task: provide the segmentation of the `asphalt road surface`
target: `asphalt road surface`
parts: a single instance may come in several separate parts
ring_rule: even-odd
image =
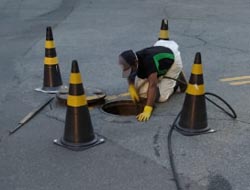
[[[175,131],[173,135],[173,147],[177,168],[183,189],[198,190],[250,190],[250,103],[249,99],[250,93],[250,34],[250,2],[245,0],[203,0],[177,0],[136,0],[122,1],[108,0],[87,1],[73,0],[43,0],[0,0],[0,58],[0,125],[0,190],[80,190],[118,190],[151,190],[176,189],[170,167],[167,150],[167,136],[170,126],[183,105],[184,94],[177,93],[167,103],[158,104],[150,120],[146,123],[138,123],[134,117],[122,117],[106,114],[94,107],[90,112],[95,132],[106,138],[106,143],[83,152],[75,152],[53,145],[53,139],[62,137],[63,133],[66,108],[58,104],[56,100],[12,136],[8,136],[8,131],[16,126],[20,119],[46,99],[48,95],[33,90],[42,85],[45,31],[47,26],[52,26],[63,81],[67,86],[72,60],[77,58],[85,86],[102,89],[108,96],[121,94],[127,91],[126,81],[121,78],[121,72],[117,62],[117,56],[121,51],[129,49],[137,50],[150,46],[157,40],[161,19],[165,18],[169,20],[170,37],[179,44],[184,66],[185,74],[189,77],[196,52],[201,52],[206,90],[220,95],[230,103],[239,115],[234,121],[208,102],[207,109],[209,126],[217,131],[216,133],[186,138]],[[233,78],[247,76],[240,80]]]

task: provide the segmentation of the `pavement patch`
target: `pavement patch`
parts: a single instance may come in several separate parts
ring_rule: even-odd
[[[208,189],[206,190],[232,190],[232,187],[228,180],[223,177],[223,176],[219,174],[215,174],[217,175],[209,176],[209,180]]]

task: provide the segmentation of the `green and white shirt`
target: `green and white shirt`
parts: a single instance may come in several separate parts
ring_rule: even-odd
[[[157,72],[158,77],[165,75],[170,68],[174,62],[175,58],[173,53],[169,48],[158,46],[154,46],[156,47],[151,47],[143,49],[137,52],[136,53],[136,54],[138,58],[138,64],[137,75],[138,77],[143,79],[148,78],[149,75],[153,73]]]

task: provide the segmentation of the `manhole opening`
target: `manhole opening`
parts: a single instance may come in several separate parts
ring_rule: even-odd
[[[144,105],[140,103],[136,104],[131,100],[118,100],[120,101],[115,101],[104,104],[101,109],[105,112],[110,114],[124,116],[132,116],[137,115],[143,111]]]

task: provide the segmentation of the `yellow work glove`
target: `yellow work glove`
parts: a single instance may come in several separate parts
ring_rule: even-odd
[[[153,107],[149,106],[145,106],[144,109],[144,111],[140,114],[136,116],[137,120],[142,122],[145,121],[149,120],[150,117],[153,109]]]
[[[128,90],[133,101],[134,102],[139,102],[139,97],[134,85],[132,84],[130,84]]]

